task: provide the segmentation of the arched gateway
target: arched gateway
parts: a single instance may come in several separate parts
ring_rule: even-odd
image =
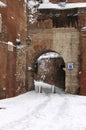
[[[56,29],[51,29],[39,30],[41,29],[35,30],[30,32],[30,34],[32,38],[32,42],[30,46],[29,47],[27,57],[27,65],[28,69],[27,74],[27,81],[26,79],[28,86],[28,90],[30,90],[34,89],[34,65],[37,59],[42,53],[52,51],[59,53],[62,58],[64,59],[65,65],[65,92],[68,93],[74,93],[72,94],[78,93],[79,89],[79,70],[80,66],[79,59],[80,52],[79,45],[79,32],[74,28],[60,28]],[[40,37],[39,35],[40,32]]]
[[[63,59],[58,53],[49,51],[50,52],[45,52],[38,58],[37,59],[34,66],[34,80],[39,82],[39,81],[50,84],[51,85],[53,85],[57,87],[65,89],[65,63]]]

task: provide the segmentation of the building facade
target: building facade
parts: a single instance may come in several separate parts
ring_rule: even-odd
[[[86,4],[85,0],[77,0],[59,1],[55,0],[47,1],[47,3],[44,2],[40,0],[35,1],[13,0],[0,0],[7,6],[3,7],[0,7],[0,13],[2,17],[2,21],[1,19],[2,24],[1,31],[0,36],[1,34],[0,41],[1,39],[0,48],[1,49],[0,54],[0,98],[5,98],[15,96],[17,95],[34,89],[34,81],[37,77],[37,73],[35,73],[36,69],[35,68],[37,61],[38,58],[43,54],[49,52],[53,52],[58,53],[63,60],[65,65],[64,64],[65,78],[65,93],[77,94],[86,95],[86,87],[85,83],[86,79],[86,69],[85,62],[86,52],[85,48],[86,38]],[[46,8],[45,9],[44,4],[49,4],[50,1],[52,4],[52,8]],[[49,67],[50,74],[52,77],[51,71],[53,67],[51,63],[51,68]],[[77,7],[74,7],[73,3],[77,3]],[[13,46],[8,44],[9,42],[13,43]],[[69,4],[71,4],[72,8],[70,8]],[[58,5],[58,8],[55,8],[56,5]],[[68,8],[66,8],[66,5],[68,5]],[[46,80],[49,82],[49,78]],[[60,70],[62,65],[61,63]],[[52,84],[53,81],[50,82]],[[84,2],[84,7],[83,5]]]

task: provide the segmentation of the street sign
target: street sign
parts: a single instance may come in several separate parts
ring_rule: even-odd
[[[71,70],[74,68],[74,64],[72,63],[68,63],[68,69]]]

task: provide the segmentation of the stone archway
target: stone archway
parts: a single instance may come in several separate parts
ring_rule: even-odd
[[[57,87],[64,88],[66,92],[67,87],[66,89],[66,73],[65,69],[66,71],[65,67],[65,63],[63,59],[59,54],[57,54],[61,57],[59,57],[56,59],[54,58],[51,62],[51,64],[57,62],[59,63],[55,64],[58,66],[57,70],[53,72],[57,74],[57,75],[56,81],[58,82],[55,82],[55,79],[54,81],[50,81],[51,78],[50,77],[51,75],[51,73],[49,73],[49,75],[48,75],[50,79],[46,80],[45,82],[49,83],[53,85],[56,85]],[[54,51],[53,51],[49,49],[50,50],[46,49],[48,50],[44,49],[46,50],[41,49],[43,50],[38,51],[38,54],[37,51],[35,55],[34,53],[31,58],[31,54],[33,53],[30,53],[30,57],[27,58],[29,59],[28,66],[28,71],[27,75],[29,76],[27,76],[28,80],[27,78],[28,82],[28,91],[36,89],[33,87],[35,87],[34,84],[34,76],[35,72],[34,67],[36,62],[37,64],[37,60],[42,54],[51,52],[58,53]],[[56,69],[56,65],[55,67],[51,67],[53,70]],[[53,75],[52,73],[52,76],[54,76],[52,79],[56,78],[55,77],[56,75]],[[30,47],[29,49],[31,49]]]
[[[27,61],[28,67],[28,90],[30,90],[34,89],[34,85],[33,78],[34,74],[33,72],[33,68],[35,61],[38,57],[40,55],[45,52],[50,51],[54,51],[58,53],[63,57],[65,64],[65,74],[66,72],[65,81],[65,91],[66,93],[70,93],[74,94],[78,93],[79,87],[79,68],[80,67],[79,60],[80,51],[79,46],[80,46],[79,37],[79,31],[74,28],[59,28],[57,29],[43,29],[31,30],[30,34],[32,38],[32,43],[28,50],[28,57]],[[72,68],[70,67],[71,65],[72,67]]]

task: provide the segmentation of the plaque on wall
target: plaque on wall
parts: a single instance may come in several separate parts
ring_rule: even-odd
[[[14,52],[13,51],[13,46],[8,44],[8,51]]]
[[[74,64],[72,63],[68,63],[68,69],[71,70],[74,68]]]

